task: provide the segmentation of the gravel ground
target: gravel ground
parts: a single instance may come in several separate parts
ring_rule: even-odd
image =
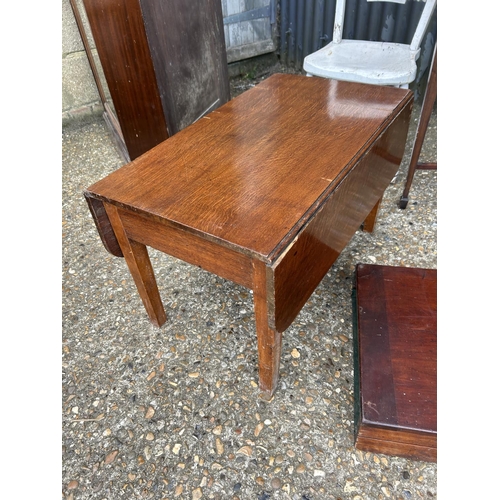
[[[123,259],[112,257],[102,245],[81,192],[122,164],[102,119],[63,128],[62,155],[63,272],[62,337],[62,498],[67,500],[164,499],[270,499],[317,500],[431,499],[437,497],[437,464],[359,451],[354,448],[353,421],[353,370],[351,290],[356,263],[369,263],[427,268],[437,268],[437,175],[435,171],[416,171],[406,211],[396,206],[403,191],[418,111],[416,107],[402,167],[385,193],[374,234],[358,231],[284,335],[279,387],[270,404],[259,399],[255,334],[252,297],[249,290],[151,249],[150,255],[169,320],[160,330],[151,326]],[[434,112],[420,159],[436,161],[436,116]],[[233,97],[275,71],[287,71],[276,67],[256,77],[231,79]]]

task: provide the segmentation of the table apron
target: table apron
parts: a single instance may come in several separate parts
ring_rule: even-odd
[[[190,264],[198,266],[225,279],[230,280],[249,289],[253,289],[253,278],[252,257],[225,247],[180,228],[153,220],[131,211],[119,207],[118,212],[128,238],[156,249]]]

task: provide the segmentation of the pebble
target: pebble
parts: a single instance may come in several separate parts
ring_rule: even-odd
[[[118,454],[118,450],[115,450],[106,455],[105,460],[105,464],[109,464],[113,462]]]
[[[173,446],[172,450],[172,454],[173,453],[176,455],[178,455],[181,447],[181,444],[177,443]]]
[[[251,457],[253,453],[253,449],[249,446],[244,446],[240,448],[236,453],[237,454],[245,455],[246,456]]]
[[[220,438],[216,438],[216,449],[218,454],[221,455],[223,454],[224,450],[224,446]]]
[[[349,479],[347,479],[345,484],[344,487],[344,492],[348,493],[353,492],[355,492],[357,489],[355,485],[353,480]]]
[[[301,356],[299,351],[295,348],[291,351],[291,356],[294,358],[300,358],[300,356]]]
[[[196,488],[192,493],[192,500],[199,500],[202,496],[203,494],[201,488]]]
[[[296,468],[296,472],[300,474],[304,473],[306,470],[306,466],[305,468],[304,464],[300,463]]]
[[[271,480],[271,487],[276,490],[281,488],[282,484],[282,482],[279,478],[275,477]]]
[[[259,422],[257,426],[255,428],[254,433],[255,437],[258,437],[260,433],[264,427],[264,423],[263,422]]]
[[[76,489],[78,487],[79,483],[77,480],[73,480],[68,483],[67,487],[69,490]]]

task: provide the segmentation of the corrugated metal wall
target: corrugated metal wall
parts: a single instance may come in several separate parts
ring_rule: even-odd
[[[279,31],[280,35],[279,48],[280,59],[286,65],[301,68],[304,57],[326,45],[332,39],[336,0],[279,0]],[[364,0],[347,0],[344,27],[344,37],[352,39],[384,41],[402,43],[410,43],[411,39],[424,5],[423,0],[407,0],[406,4],[383,2],[368,2]],[[418,63],[419,68],[414,86],[418,86],[422,78],[426,75],[432,59],[432,55],[437,36],[436,11],[421,45],[421,53]]]

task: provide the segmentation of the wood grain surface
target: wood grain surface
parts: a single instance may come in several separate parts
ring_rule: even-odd
[[[359,414],[357,446],[363,449],[435,461],[437,444],[437,270],[360,264],[356,270],[357,328],[359,387],[358,394]]]
[[[296,237],[303,225],[334,190],[349,171],[349,167],[363,155],[404,106],[413,98],[409,90],[366,85],[293,75],[276,74],[256,86],[149,151],[140,158],[114,172],[88,189],[90,196],[139,212],[168,220],[182,227],[269,262]]]
[[[119,2],[106,0],[83,0],[95,43],[130,158],[134,159],[169,137],[163,112],[161,99],[141,11],[139,0],[123,0]]]

